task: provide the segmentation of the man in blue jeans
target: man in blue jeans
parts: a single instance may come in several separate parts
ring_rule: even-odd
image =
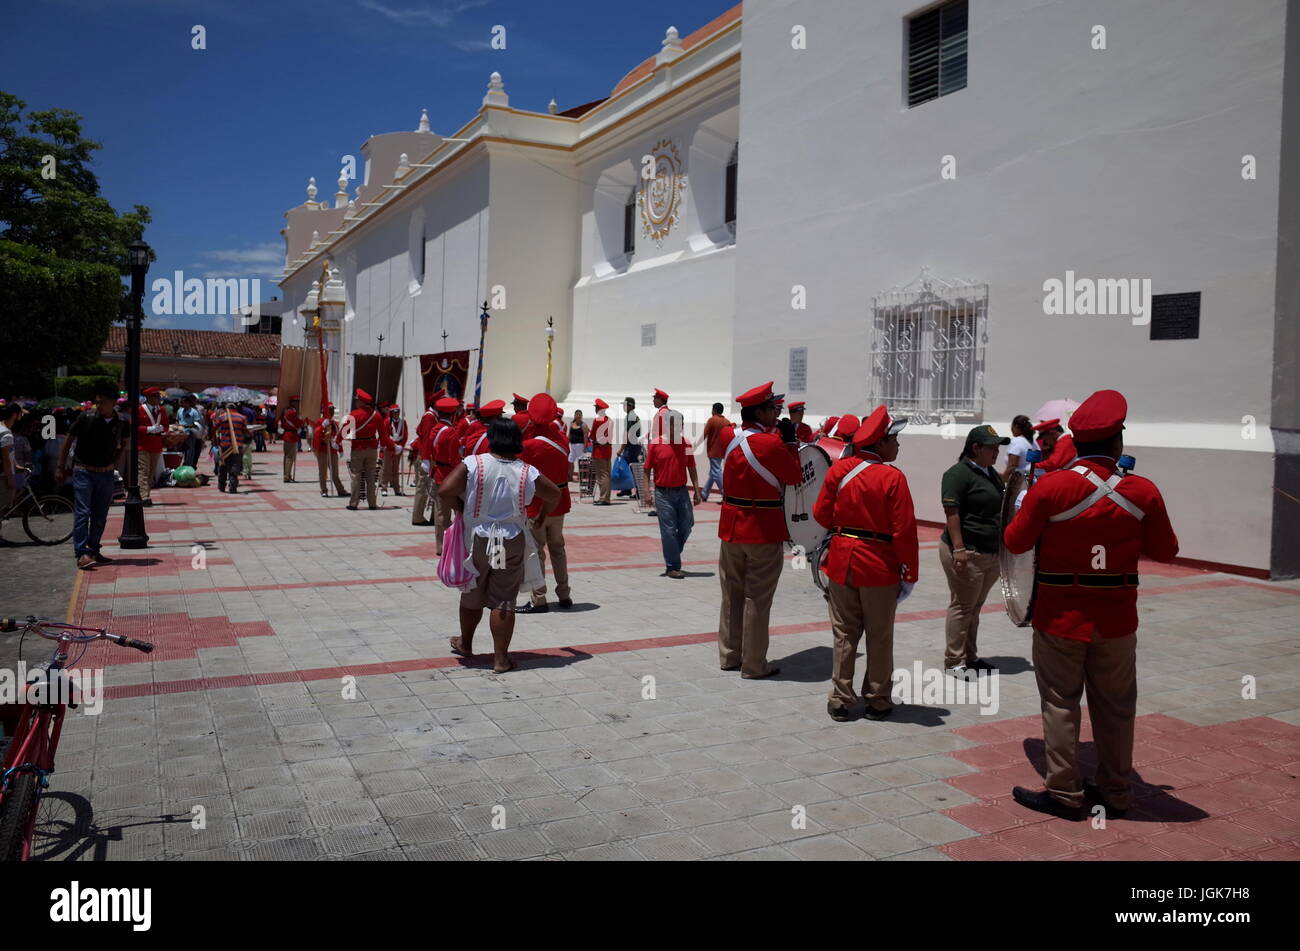
[[[696,468],[687,464],[688,445],[682,434],[683,420],[682,415],[674,411],[668,415],[667,434],[656,435],[648,445],[645,469],[648,477],[653,476],[655,502],[666,568],[665,575],[670,578],[681,579],[685,577],[681,564],[682,551],[689,537],[694,524],[693,504],[701,503]],[[688,472],[691,484],[691,495],[687,490],[686,485]]]
[[[100,553],[101,541],[113,495],[115,462],[126,433],[126,423],[116,412],[117,391],[103,386],[94,392],[94,409],[82,413],[73,423],[63,444],[55,473],[56,484],[61,485],[67,480],[68,458],[72,454],[72,476],[74,495],[74,554],[79,569],[88,569],[111,560]]]

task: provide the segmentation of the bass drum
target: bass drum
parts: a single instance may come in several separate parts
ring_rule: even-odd
[[[814,445],[818,446],[826,453],[828,458],[832,463],[840,459],[843,453],[848,446],[844,441],[827,436],[823,436],[817,439]]]
[[[1011,621],[1018,627],[1030,627],[1037,590],[1038,547],[1018,555],[1008,550],[1002,540],[1006,529],[1018,511],[1020,499],[1033,482],[1032,476],[1017,472],[1012,473],[1005,486],[1000,524],[998,554],[1001,586],[1007,613]]]
[[[815,584],[827,600],[829,599],[829,589],[826,577],[822,567],[825,561],[831,542],[832,536],[828,533],[818,546],[809,559],[808,567],[811,572]]]
[[[788,543],[810,559],[828,533],[812,516],[812,509],[831,464],[827,452],[815,445],[805,445],[799,450],[800,480],[797,484],[786,486],[784,493],[784,510],[788,535]]]

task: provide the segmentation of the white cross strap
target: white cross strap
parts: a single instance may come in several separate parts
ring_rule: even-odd
[[[544,436],[533,436],[538,440],[547,444],[566,457],[568,457],[568,452],[558,444],[552,440]]]
[[[853,479],[867,468],[875,463],[871,461],[864,460],[842,478],[838,485],[838,491],[843,492],[846,487]]]
[[[1096,487],[1095,491],[1072,508],[1048,517],[1050,522],[1066,521],[1074,518],[1107,496],[1118,506],[1140,521],[1144,518],[1145,512],[1117,491],[1116,487],[1122,482],[1124,476],[1117,472],[1104,482],[1092,469],[1081,465],[1070,470],[1083,476]]]
[[[758,461],[752,450],[748,445],[748,438],[754,434],[753,430],[741,430],[733,439],[727,450],[723,460],[723,476],[725,480],[725,467],[727,459],[735,448],[740,447],[748,463],[761,478],[779,492],[784,492],[782,484],[775,476]]]

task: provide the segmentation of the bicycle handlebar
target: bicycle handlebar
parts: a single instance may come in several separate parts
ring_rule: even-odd
[[[40,628],[47,625],[51,628],[60,631],[78,631],[81,635],[73,639],[81,641],[95,640],[101,637],[121,646],[135,649],[148,654],[154,650],[154,644],[111,633],[103,630],[40,620],[31,616],[24,623],[14,618],[0,618],[0,633],[11,633],[21,628],[36,627],[39,634],[44,637],[55,640],[71,636],[66,634],[51,633]]]

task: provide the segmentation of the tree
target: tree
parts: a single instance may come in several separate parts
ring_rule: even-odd
[[[0,330],[4,343],[0,375],[0,392],[11,392],[15,386],[32,386],[33,375],[45,375],[61,364],[94,362],[101,351],[111,323],[129,315],[129,293],[120,278],[129,273],[125,246],[141,236],[151,217],[148,208],[140,205],[121,215],[99,193],[99,183],[89,165],[100,144],[82,137],[80,116],[64,108],[24,113],[27,104],[0,89],[0,288]]]

